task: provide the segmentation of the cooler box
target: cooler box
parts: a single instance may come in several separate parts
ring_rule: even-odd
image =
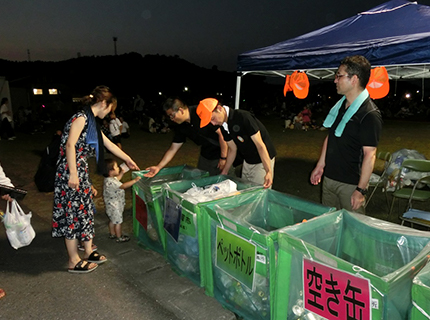
[[[163,217],[164,199],[162,195],[161,187],[163,183],[179,180],[190,179],[195,179],[202,177],[209,176],[208,172],[204,171],[184,165],[161,169],[157,175],[151,178],[147,178],[142,176],[149,171],[144,170],[132,172],[132,178],[140,176],[142,179],[133,185],[133,231],[139,242],[150,249],[164,255],[165,253],[165,233],[163,227]]]
[[[430,320],[430,264],[427,264],[417,275],[413,280],[412,287],[412,303],[411,320]]]
[[[201,215],[202,206],[208,203],[215,203],[221,198],[235,196],[242,193],[249,192],[254,192],[262,189],[262,187],[235,177],[220,175],[218,176],[212,176],[194,180],[187,180],[168,183],[163,185],[163,194],[165,198],[165,210],[164,219],[166,234],[166,255],[174,270],[190,279],[196,284],[200,286],[204,286],[205,280],[205,261],[204,256],[207,252],[202,251],[203,242],[205,237],[200,226],[202,222]],[[198,196],[198,191],[206,188],[206,192],[212,190],[215,194],[213,200],[205,197]],[[229,186],[233,188],[228,192],[224,192],[222,186]],[[215,187],[207,188],[207,186],[219,185],[221,188]]]
[[[363,319],[406,320],[411,307],[411,295],[412,279],[427,262],[430,251],[430,234],[388,222],[343,210],[326,214],[279,233],[279,247],[277,281],[275,292],[275,319]]]
[[[277,262],[278,232],[284,228],[313,218],[324,213],[336,210],[328,207],[269,189],[264,189],[253,193],[246,193],[212,203],[203,206],[203,219],[208,220],[203,224],[207,229],[204,233],[208,235],[204,250],[211,254],[204,257],[209,260],[205,263],[207,272],[205,288],[208,295],[213,296],[223,305],[245,319],[273,319],[273,307]]]

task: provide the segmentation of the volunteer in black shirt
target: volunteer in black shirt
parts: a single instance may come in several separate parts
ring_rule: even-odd
[[[265,126],[253,115],[249,112],[244,110],[236,110],[219,104],[217,100],[212,98],[208,98],[201,101],[197,108],[197,114],[201,120],[200,127],[208,127],[212,125],[221,126],[221,131],[229,147],[226,165],[222,171],[222,174],[227,174],[236,156],[238,150],[243,159],[242,178],[246,180],[260,184],[267,188],[271,187],[273,182],[276,151]]]
[[[171,146],[166,152],[161,160],[157,165],[145,169],[150,171],[143,176],[153,177],[164,167],[169,163],[188,138],[201,147],[200,154],[197,167],[202,170],[208,171],[210,175],[218,175],[223,169],[225,165],[227,157],[227,144],[224,140],[222,135],[220,129],[214,126],[209,126],[205,128],[200,128],[200,119],[196,113],[197,106],[192,106],[188,107],[184,102],[177,98],[174,99],[170,98],[164,103],[163,108],[169,118],[177,124],[174,128],[175,134]]]

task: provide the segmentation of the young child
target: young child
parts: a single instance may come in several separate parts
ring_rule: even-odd
[[[103,195],[106,209],[106,213],[110,220],[109,225],[110,239],[116,239],[116,243],[126,242],[131,239],[127,236],[122,234],[122,230],[121,225],[123,221],[123,213],[125,205],[125,193],[124,189],[128,188],[140,180],[140,176],[130,181],[123,183],[120,181],[126,171],[119,167],[117,163],[114,159],[105,159],[106,168],[107,174],[105,175]]]

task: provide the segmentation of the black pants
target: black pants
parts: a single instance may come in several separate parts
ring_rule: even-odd
[[[15,136],[14,130],[11,124],[7,118],[4,118],[1,124],[0,131],[0,133],[1,137],[7,139]]]

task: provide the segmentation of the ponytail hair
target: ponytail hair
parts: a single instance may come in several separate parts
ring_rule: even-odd
[[[110,90],[110,88],[106,86],[97,86],[92,92],[91,94],[86,96],[82,98],[82,103],[86,106],[91,106],[97,103],[102,101],[106,101],[106,106],[108,107],[111,103],[112,105],[112,111],[116,110],[117,104],[117,100],[116,98]]]

